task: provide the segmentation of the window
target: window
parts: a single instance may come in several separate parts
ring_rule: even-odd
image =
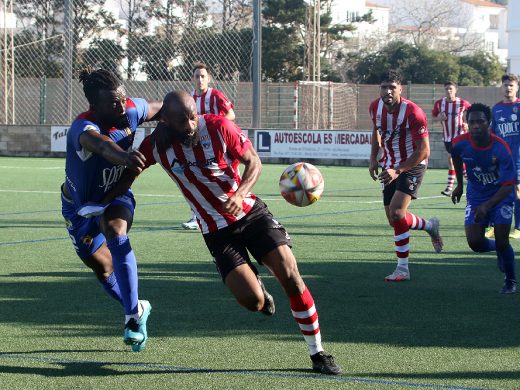
[[[499,19],[498,15],[490,15],[489,17],[490,29],[498,29],[499,23]]]

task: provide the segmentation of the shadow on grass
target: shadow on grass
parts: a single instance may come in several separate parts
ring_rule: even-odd
[[[318,262],[301,262],[300,271],[316,300],[324,340],[345,343],[379,343],[402,346],[488,348],[520,346],[520,334],[517,330],[518,297],[498,294],[502,279],[492,261],[480,259],[462,261],[420,262],[411,265],[412,281],[395,284],[383,282],[384,276],[393,270],[394,265],[384,262],[343,262],[322,260]],[[276,299],[277,313],[272,318],[249,312],[238,306],[234,299],[221,282],[209,259],[207,263],[144,263],[140,265],[140,295],[151,302],[154,308],[149,327],[152,335],[162,337],[231,337],[242,334],[260,334],[293,340],[298,337],[298,331],[290,312],[288,301],[280,287],[272,277],[264,276],[265,284]],[[121,336],[121,310],[116,302],[105,296],[91,273],[86,272],[55,272],[14,273],[7,276],[0,276],[0,323],[16,324],[42,327],[42,335],[54,335],[95,337],[100,331],[105,336]],[[38,315],[43,309],[53,315]]]
[[[269,374],[278,375],[285,373],[289,375],[302,376],[319,376],[315,372],[309,369],[281,369],[277,368],[269,369],[256,369],[252,370],[247,368],[221,369],[200,368],[178,367],[154,363],[131,363],[117,362],[80,360],[76,361],[66,359],[38,357],[27,357],[22,354],[0,353],[0,359],[7,359],[15,361],[24,360],[36,361],[54,366],[50,368],[26,367],[4,365],[0,365],[0,372],[7,374],[34,374],[49,377],[96,376],[100,377],[105,376],[112,376],[154,374],[166,374],[170,373],[181,374],[194,374],[214,373],[256,375],[264,376]],[[36,352],[60,352],[58,351],[33,351]]]

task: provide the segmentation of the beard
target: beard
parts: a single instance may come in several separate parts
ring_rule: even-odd
[[[117,119],[115,123],[115,127],[118,129],[124,129],[131,126],[127,115],[125,112],[125,114],[118,118]]]
[[[197,130],[191,135],[185,135],[182,140],[179,141],[185,146],[188,147],[192,147],[196,146],[199,142],[200,140],[200,136],[198,130]]]

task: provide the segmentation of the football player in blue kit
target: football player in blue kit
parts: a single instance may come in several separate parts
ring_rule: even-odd
[[[510,148],[515,166],[518,172],[520,168],[520,155],[519,151],[520,145],[520,101],[517,97],[519,86],[518,84],[519,80],[517,76],[510,74],[504,74],[501,79],[501,91],[504,99],[493,106],[492,111],[491,130],[498,136],[506,141]],[[520,186],[518,182],[515,188],[516,197],[514,203],[514,228],[510,233],[510,238],[520,239]],[[488,236],[493,233],[489,231]]]
[[[515,196],[514,187],[517,182],[517,175],[511,152],[507,143],[501,138],[491,133],[489,126],[491,118],[491,111],[489,107],[479,103],[475,103],[467,110],[467,121],[469,128],[469,132],[455,138],[452,154],[457,178],[457,186],[452,194],[452,203],[458,203],[463,193],[463,162],[466,166],[467,178],[467,203],[465,215],[465,230],[468,244],[474,252],[485,252],[496,251],[498,268],[505,274],[504,284],[499,293],[506,294],[516,293],[515,255],[509,239]],[[492,222],[495,227],[495,240],[487,239],[484,234],[486,228]]]
[[[103,199],[119,180],[125,167],[139,173],[144,166],[144,158],[141,153],[131,149],[136,129],[143,122],[153,120],[161,109],[163,102],[151,102],[138,98],[127,98],[122,82],[113,74],[103,69],[95,70],[88,68],[82,71],[79,78],[89,105],[89,110],[79,115],[72,124],[67,134],[65,181],[62,185],[62,213],[73,245],[78,255],[86,265],[92,269],[105,291],[123,306],[125,314],[124,343],[132,346],[132,351],[139,351],[145,346],[147,338],[146,322],[152,308],[148,301],[138,299],[138,280],[136,260],[127,233],[132,225],[135,203],[131,190],[104,205]]]

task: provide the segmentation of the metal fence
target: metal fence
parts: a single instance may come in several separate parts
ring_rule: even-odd
[[[85,110],[88,106],[77,78],[79,71],[87,65],[111,69],[123,78],[128,95],[150,99],[162,99],[166,92],[176,89],[191,91],[191,69],[194,61],[205,61],[213,71],[213,86],[221,90],[234,102],[238,125],[251,128],[253,107],[252,64],[252,0],[2,0],[0,30],[3,34],[0,49],[0,124],[34,125],[39,124],[69,125],[74,115]],[[367,112],[369,103],[379,95],[378,86],[332,83],[299,82],[295,83],[262,83],[261,88],[261,108],[260,127],[267,128],[338,129],[370,129],[371,125]],[[423,85],[407,84],[404,89],[404,95],[419,104],[427,114],[433,130],[439,129],[438,123],[431,121],[431,111],[434,101],[444,95],[442,85]],[[472,102],[479,101],[491,105],[500,99],[499,89],[491,87],[459,87],[459,95]]]
[[[77,79],[80,70],[88,65],[110,69],[121,76],[130,95],[161,99],[165,92],[177,88],[192,90],[190,82],[193,62],[204,61],[212,71],[216,89],[221,87],[233,100],[239,82],[251,81],[252,45],[252,1],[244,0],[57,0],[2,0],[0,30],[2,34],[0,70],[1,87],[0,96],[3,107],[0,113],[0,124],[59,124],[70,123],[72,114],[86,109],[86,102]]]

